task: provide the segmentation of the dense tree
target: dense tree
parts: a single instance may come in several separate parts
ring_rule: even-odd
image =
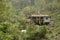
[[[16,38],[16,37],[20,37],[18,35],[17,36],[15,36],[18,32],[20,32],[18,28],[15,28],[14,24],[13,24],[10,21],[8,21],[10,19],[8,18],[9,16],[8,16],[11,12],[14,13],[11,11],[11,9],[10,9],[10,5],[8,5],[9,4],[7,0],[0,0],[0,40],[14,40],[15,38],[16,40],[20,38]],[[16,31],[15,30],[16,30]],[[15,32],[14,31],[15,31]]]
[[[60,18],[60,0],[0,0],[0,40],[26,40],[24,39],[29,40],[37,40],[35,39],[40,40],[47,39],[45,40],[49,39],[47,40],[53,40],[55,36],[56,39],[56,34],[58,37],[60,33],[59,29],[60,31],[60,21],[59,23],[60,19],[59,16]],[[26,22],[27,17],[28,17],[33,14],[37,14],[39,11],[39,15],[40,13],[45,14],[49,14],[51,16],[55,23],[53,24],[55,25],[51,25],[45,26],[47,25],[40,26],[32,24],[34,23],[28,24]],[[26,30],[26,32],[22,32],[22,30]]]
[[[6,4],[6,0],[0,0],[0,20],[1,22],[3,18],[4,20],[7,14],[8,5]]]

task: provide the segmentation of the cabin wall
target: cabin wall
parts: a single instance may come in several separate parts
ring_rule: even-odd
[[[45,17],[43,20],[45,21],[43,22],[50,22],[50,18]]]
[[[49,17],[31,17],[30,19],[31,21],[28,20],[28,22],[31,22],[37,25],[43,25],[47,23],[48,25],[51,21],[51,18]]]

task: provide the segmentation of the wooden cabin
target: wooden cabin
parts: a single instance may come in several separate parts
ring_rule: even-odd
[[[38,14],[40,15],[33,14],[35,15],[32,15],[29,17],[27,21],[29,20],[29,21],[34,23],[35,24],[41,25],[44,24],[49,24],[51,21],[51,17],[48,15],[44,15]]]

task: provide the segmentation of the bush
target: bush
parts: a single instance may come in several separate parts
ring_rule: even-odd
[[[30,37],[26,39],[28,40],[32,40],[35,39],[33,40],[40,39],[44,38],[42,39],[46,38],[46,34],[47,32],[46,27],[40,27],[38,31],[36,31],[38,28],[34,31],[32,30],[34,32],[30,32],[29,36],[30,34]]]

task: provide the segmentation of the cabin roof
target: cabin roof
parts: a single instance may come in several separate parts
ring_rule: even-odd
[[[36,14],[30,16],[33,17],[48,17],[50,15],[46,15],[38,14],[36,16]]]

